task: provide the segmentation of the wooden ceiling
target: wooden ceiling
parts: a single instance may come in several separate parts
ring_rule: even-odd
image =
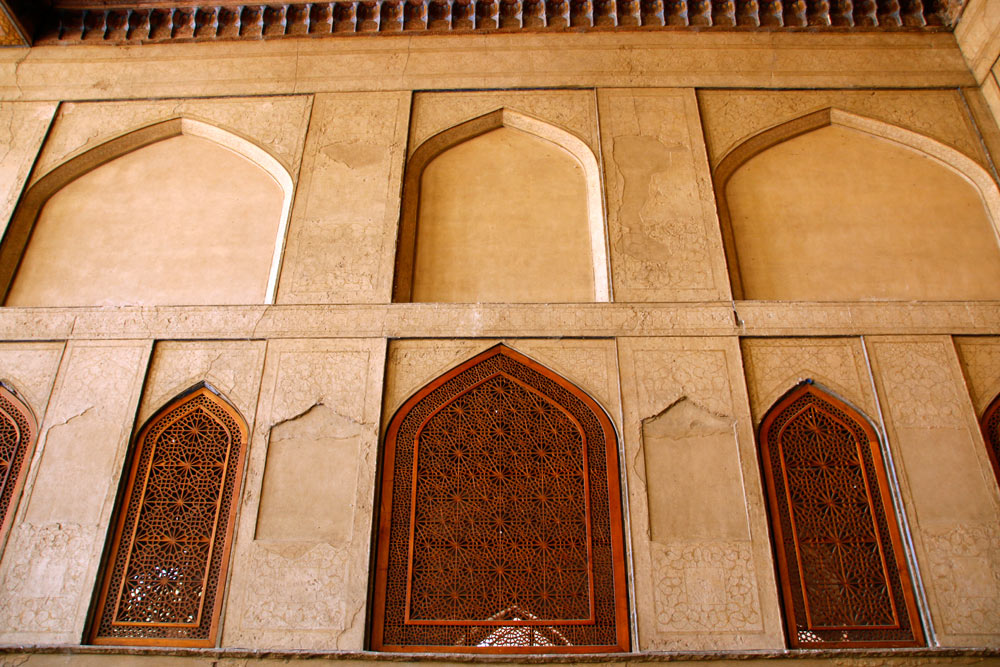
[[[0,47],[74,43],[133,44],[192,41],[246,40],[325,35],[405,33],[624,30],[781,30],[810,32],[925,31],[951,31],[960,16],[965,0],[340,0],[336,2],[248,2],[241,0],[0,0]]]

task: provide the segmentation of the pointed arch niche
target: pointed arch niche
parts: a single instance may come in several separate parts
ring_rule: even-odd
[[[789,645],[793,648],[876,647],[923,646],[923,635],[876,430],[861,413],[807,381],[790,391],[771,408],[762,421],[758,439]]]
[[[1000,300],[1000,252],[995,225],[1000,219],[1000,194],[993,179],[979,164],[952,148],[911,131],[835,109],[824,109],[758,134],[728,153],[715,170],[717,196],[735,298],[826,301],[881,300]]]
[[[617,438],[611,421],[596,402],[561,376],[501,344],[472,358],[425,386],[404,403],[389,423],[385,438],[371,636],[373,650],[499,653],[567,653],[627,651],[629,644]]]
[[[291,175],[274,157],[249,141],[208,124],[186,118],[175,118],[138,129],[83,152],[45,174],[26,192],[0,247],[0,283],[7,306],[196,305],[272,303],[293,191]]]
[[[89,638],[95,644],[215,647],[247,445],[247,424],[237,410],[207,383],[200,383],[161,408],[141,429],[129,454],[129,465],[115,515]]]
[[[407,164],[397,256],[394,300],[398,302],[605,302],[610,300],[607,246],[599,166],[593,152],[582,140],[566,131],[531,117],[504,108],[451,128],[428,139],[414,151]]]

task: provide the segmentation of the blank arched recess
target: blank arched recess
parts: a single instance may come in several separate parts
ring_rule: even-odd
[[[587,217],[590,235],[594,278],[594,302],[610,302],[607,238],[604,219],[600,169],[594,154],[585,142],[569,132],[524,114],[505,109],[499,109],[434,135],[419,146],[408,160],[404,184],[402,210],[396,260],[396,274],[394,290],[394,302],[407,302],[412,301],[421,183],[425,168],[437,157],[449,149],[469,140],[504,127],[515,129],[551,142],[571,154],[582,166],[587,188]]]
[[[947,168],[972,185],[980,196],[986,213],[992,222],[994,240],[997,233],[996,226],[1000,218],[1000,192],[990,174],[974,160],[951,147],[918,133],[880,121],[833,108],[827,108],[798,118],[766,130],[748,139],[725,155],[714,171],[717,199],[734,297],[738,299],[748,298],[740,268],[727,190],[730,181],[736,172],[753,158],[784,142],[829,126],[837,126],[861,132],[876,138],[887,140],[901,147],[918,152]],[[838,193],[829,187],[830,205],[836,205]],[[816,189],[821,191],[829,185],[820,182]]]
[[[291,176],[285,167],[269,153],[246,139],[206,123],[187,118],[174,118],[146,126],[109,140],[62,163],[39,178],[24,194],[0,245],[0,290],[6,300],[9,293],[35,224],[45,204],[61,189],[82,176],[120,157],[159,142],[184,135],[203,138],[230,150],[245,158],[271,176],[281,188],[283,198],[273,254],[269,270],[264,303],[274,303],[275,293],[294,188]]]

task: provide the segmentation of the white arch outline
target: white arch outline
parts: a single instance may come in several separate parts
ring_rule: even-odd
[[[432,160],[456,145],[491,131],[505,127],[519,130],[552,143],[569,152],[582,166],[587,186],[587,211],[594,275],[594,302],[610,302],[611,296],[607,227],[604,212],[601,170],[593,151],[583,140],[566,130],[523,113],[504,108],[500,108],[447,129],[428,138],[413,151],[407,163],[403,191],[399,237],[397,241],[396,274],[393,296],[393,302],[411,302],[421,179],[424,171]]]
[[[785,141],[831,125],[835,125],[859,131],[877,138],[885,139],[906,148],[920,152],[956,173],[973,186],[979,194],[991,222],[995,237],[1000,245],[1000,189],[990,173],[976,161],[958,150],[930,137],[896,125],[832,107],[828,107],[785,122],[757,133],[730,150],[719,162],[714,171],[717,203],[734,298],[744,299],[742,283],[726,193],[728,182],[738,169],[752,158]]]
[[[211,124],[186,117],[176,117],[153,123],[121,134],[62,162],[37,179],[24,194],[0,245],[0,287],[5,299],[10,289],[20,261],[40,212],[49,199],[65,186],[87,173],[117,158],[161,141],[184,135],[207,139],[244,157],[265,171],[277,182],[283,193],[282,207],[264,297],[264,304],[274,304],[294,192],[294,183],[288,170],[272,155],[251,141]]]

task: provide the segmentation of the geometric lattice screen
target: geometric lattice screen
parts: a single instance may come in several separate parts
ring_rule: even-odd
[[[247,425],[235,409],[208,387],[203,385],[171,402],[148,421],[135,441],[127,482],[116,511],[115,527],[99,595],[91,637],[92,643],[188,646],[214,646],[216,637],[235,518],[235,503],[240,484],[247,440]]]
[[[759,440],[790,646],[797,648],[920,646],[924,643],[876,432],[861,415],[842,402],[806,382],[788,394],[772,408],[761,423]]]
[[[500,344],[458,366],[420,390],[401,407],[388,426],[385,443],[373,608],[372,643],[373,650],[511,653],[600,652],[629,650],[617,441],[614,428],[603,410],[581,390],[551,371]]]
[[[34,440],[37,429],[35,419],[26,405],[5,386],[0,383],[0,539],[4,535],[13,518],[17,497],[23,484],[28,467],[26,459]]]
[[[985,442],[987,446],[987,450],[996,480],[1000,484],[1000,396],[997,396],[986,410],[981,420],[981,426]]]

